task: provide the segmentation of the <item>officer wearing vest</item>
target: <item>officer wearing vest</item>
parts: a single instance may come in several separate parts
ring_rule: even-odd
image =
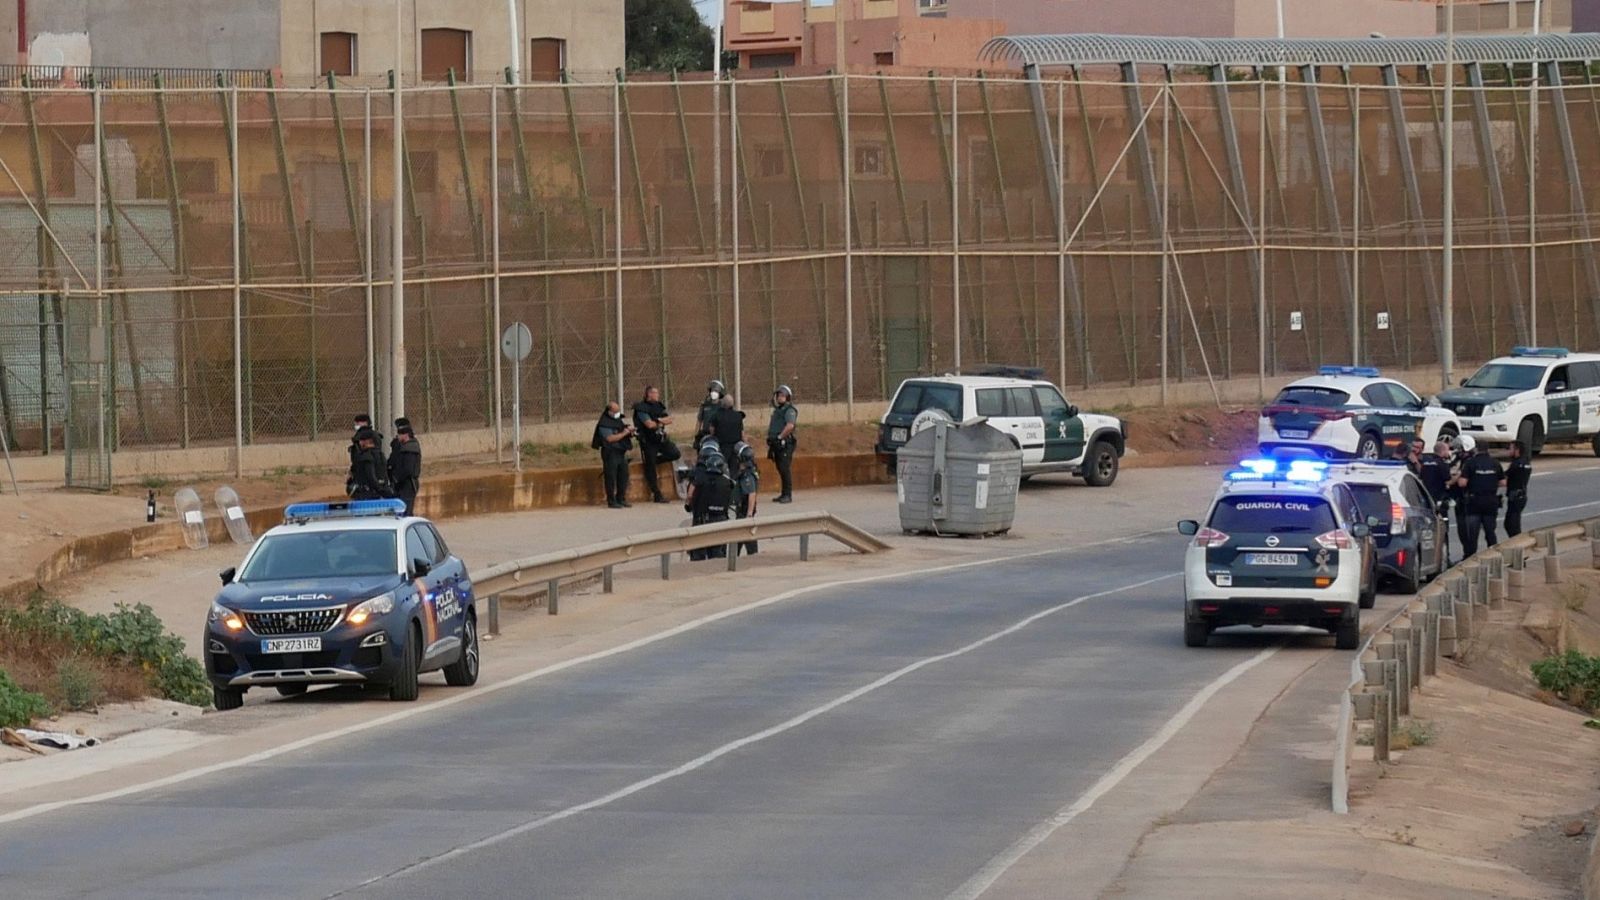
[[[767,434],[768,456],[772,459],[779,474],[781,490],[774,502],[785,504],[792,502],[792,463],[796,442],[795,435],[798,413],[793,403],[793,391],[788,385],[780,385],[775,391],[773,397],[773,409]]]
[[[708,383],[706,396],[701,402],[697,415],[696,429],[694,442],[697,449],[704,438],[712,434],[715,418],[720,406],[720,400],[727,392],[725,385],[719,380],[713,379]]]
[[[710,437],[702,441],[685,509],[693,515],[692,525],[728,521],[734,487],[726,461],[716,441]],[[689,559],[694,560],[726,558],[726,546],[689,551]]]
[[[631,450],[636,429],[624,420],[619,403],[610,402],[603,411],[597,423],[591,443],[591,447],[600,451],[608,508],[615,509],[631,507],[627,499],[629,483],[628,454]]]
[[[756,514],[759,486],[759,475],[755,450],[747,443],[742,441],[734,446],[734,489],[732,504],[737,519],[753,518]],[[758,551],[758,542],[751,540],[742,543],[741,547],[746,554],[755,555]]]
[[[1526,446],[1520,441],[1512,444],[1510,460],[1506,473],[1506,510],[1504,520],[1504,525],[1507,537],[1514,537],[1520,534],[1522,530],[1521,523],[1522,515],[1527,503],[1527,490],[1533,472]]]
[[[1497,543],[1496,524],[1500,503],[1499,491],[1506,481],[1505,474],[1500,464],[1489,453],[1486,444],[1478,444],[1474,455],[1463,464],[1457,483],[1464,491],[1465,512],[1464,517],[1463,551],[1464,559],[1477,553],[1480,533],[1489,547]]]
[[[354,438],[357,448],[351,465],[350,478],[352,484],[350,496],[356,500],[384,499],[394,496],[388,477],[387,465],[379,442],[382,436],[370,427],[363,427],[355,433]]]
[[[1444,544],[1442,551],[1447,561],[1449,556],[1449,493],[1451,481],[1451,452],[1448,442],[1439,441],[1432,452],[1422,454],[1418,459],[1417,474],[1428,493],[1435,510],[1445,521],[1440,537]]]

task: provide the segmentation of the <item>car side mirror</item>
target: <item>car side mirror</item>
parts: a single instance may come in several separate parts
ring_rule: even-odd
[[[1376,516],[1367,516],[1366,523],[1369,528],[1375,528],[1381,524],[1381,520]]]
[[[1078,417],[1080,412],[1079,408],[1074,405],[1069,404],[1066,408],[1066,414],[1068,418],[1074,418]]]
[[[229,567],[219,572],[219,578],[224,586],[230,585],[234,582],[236,575],[236,567]]]
[[[1177,528],[1180,534],[1187,536],[1192,536],[1197,534],[1200,526],[1198,522],[1194,520],[1183,520],[1177,523]]]
[[[1349,528],[1351,536],[1357,539],[1364,539],[1370,536],[1371,532],[1370,526],[1364,523],[1356,523]]]
[[[1469,378],[1461,378],[1458,383],[1460,387],[1466,387],[1468,383]]]
[[[430,573],[432,568],[431,564],[421,559],[413,559],[412,564],[412,569],[415,577],[423,577]]]

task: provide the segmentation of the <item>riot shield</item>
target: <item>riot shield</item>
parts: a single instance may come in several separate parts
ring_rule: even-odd
[[[230,486],[221,486],[216,490],[214,500],[219,513],[223,519],[231,538],[236,544],[247,545],[253,542],[253,536],[237,493]]]
[[[174,502],[186,544],[191,549],[205,549],[210,545],[204,518],[202,503],[197,492],[191,487],[185,487],[176,492]]]

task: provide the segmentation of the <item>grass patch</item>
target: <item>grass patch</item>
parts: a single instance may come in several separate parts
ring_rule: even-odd
[[[1436,729],[1432,722],[1412,719],[1402,722],[1395,734],[1391,736],[1391,749],[1407,749],[1415,747],[1427,746],[1433,742],[1436,736]]]
[[[1600,657],[1590,656],[1575,650],[1570,650],[1565,653],[1533,662],[1530,667],[1533,675],[1540,688],[1569,704],[1593,712],[1600,710]]]
[[[30,725],[35,718],[48,715],[51,710],[50,704],[42,695],[26,690],[15,681],[4,671],[0,669],[0,727],[16,727]]]
[[[1587,585],[1579,583],[1570,583],[1557,588],[1557,594],[1568,611],[1579,612],[1584,611],[1590,598],[1590,590]]]
[[[143,488],[156,491],[161,492],[168,488],[172,483],[169,479],[158,475],[148,475],[143,477],[139,483]]]

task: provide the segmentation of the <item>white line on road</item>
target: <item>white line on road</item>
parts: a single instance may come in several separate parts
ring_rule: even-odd
[[[386,880],[405,876],[498,844],[543,827],[605,806],[670,780],[693,772],[731,753],[794,729],[814,719],[874,692],[926,667],[965,655],[1026,628],[1040,620],[1090,600],[1141,588],[1182,574],[1168,573],[1137,582],[1081,596],[1030,615],[1005,628],[952,651],[919,660],[776,725],[720,746],[674,768],[636,782],[598,798],[546,815],[365,881],[348,890],[358,890]],[[1212,693],[1223,685],[1224,681],[1206,689]],[[340,891],[328,896],[336,897],[347,892]]]
[[[1600,465],[1591,465],[1582,467],[1558,469],[1545,469],[1534,473],[1533,477],[1537,478],[1548,475],[1555,475],[1573,473],[1577,473],[1600,470]]]
[[[79,798],[50,801],[0,815],[0,824],[23,820],[71,806],[92,804],[131,796],[171,786],[216,773],[267,761],[276,757],[472,701],[518,685],[589,663],[630,652],[727,619],[799,597],[837,588],[1006,563],[1127,542],[1165,533],[1164,529],[1082,544],[921,569],[837,580],[797,588],[705,616],[620,645],[553,664],[425,704],[416,705],[363,722],[359,722],[226,761],[190,769],[180,773]]]
[[[1539,510],[1534,512],[1525,513],[1524,518],[1528,518],[1559,513],[1596,506],[1600,506],[1600,501],[1589,502],[1550,509]]]
[[[948,896],[948,900],[975,900],[989,890],[1008,870],[1057,831],[1093,806],[1096,801],[1119,785],[1122,781],[1177,734],[1212,696],[1252,668],[1267,660],[1281,648],[1281,644],[1263,650],[1254,656],[1234,666],[1200,691],[1154,735],[1125,756],[1083,794],[994,858],[976,874]]]

